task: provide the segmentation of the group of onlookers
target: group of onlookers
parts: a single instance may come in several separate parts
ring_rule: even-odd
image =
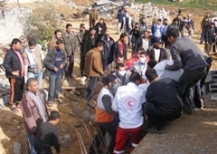
[[[189,39],[193,34],[194,24],[190,16],[184,19],[180,13],[170,25],[167,19],[154,19],[151,26],[147,25],[147,18],[143,16],[139,22],[135,22],[130,14],[122,8],[118,12],[117,16],[118,22],[118,27],[117,32],[121,33],[119,38],[116,42],[112,37],[103,18],[98,19],[97,12],[94,7],[89,12],[89,29],[85,29],[85,24],[80,24],[79,32],[72,31],[72,25],[67,23],[65,33],[60,30],[55,30],[53,39],[48,43],[48,52],[45,56],[41,46],[37,44],[35,39],[29,39],[27,47],[21,52],[21,41],[18,39],[12,39],[11,48],[6,54],[3,65],[10,83],[11,90],[10,99],[11,110],[16,111],[21,107],[28,137],[31,153],[44,153],[48,154],[52,153],[49,147],[54,146],[58,154],[60,150],[56,126],[61,115],[57,112],[53,111],[49,114],[46,106],[52,107],[54,102],[65,104],[57,98],[61,90],[61,84],[64,73],[67,79],[73,79],[74,71],[73,71],[76,51],[80,53],[80,76],[88,79],[87,93],[85,98],[88,102],[92,100],[98,82],[101,78],[104,85],[100,92],[96,101],[95,112],[95,119],[99,129],[98,132],[90,146],[89,153],[99,153],[100,142],[102,137],[107,133],[111,136],[108,152],[118,154],[123,153],[125,145],[131,135],[131,151],[136,147],[141,139],[141,135],[144,131],[143,126],[153,127],[152,131],[155,133],[165,133],[165,124],[181,116],[182,109],[191,115],[194,107],[202,108],[201,101],[203,97],[197,95],[199,103],[195,104],[192,102],[194,93],[201,93],[198,87],[201,87],[211,64],[210,58],[206,55],[204,56],[197,46]],[[211,21],[208,13],[202,24],[203,28],[201,41],[205,40],[206,53],[209,53],[212,47],[214,39],[216,35],[216,27]],[[171,71],[183,69],[183,73],[177,81],[167,78],[160,78],[154,68],[158,63],[172,58],[174,63],[171,65],[166,65],[165,69]],[[49,76],[48,98],[46,102],[40,90],[43,89],[42,83],[43,75]],[[128,56],[128,50],[131,50],[131,57]],[[26,84],[26,88],[24,91],[24,84]],[[168,50],[170,47],[170,55]],[[42,68],[46,68],[45,72]]]

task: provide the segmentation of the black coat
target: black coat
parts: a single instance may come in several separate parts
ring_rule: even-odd
[[[119,47],[119,41],[117,41],[114,45],[113,59],[115,59],[119,56],[123,56],[125,58],[123,59],[127,59],[127,46],[125,42],[124,44],[124,48],[123,55],[121,53]]]
[[[169,57],[165,49],[161,48],[160,51],[160,55],[158,60],[155,60],[155,53],[153,45],[151,48],[150,47],[148,51],[150,59],[153,60],[157,61],[158,62],[165,60],[168,60],[169,58]]]
[[[91,37],[89,33],[89,32],[88,30],[84,36],[82,46],[82,55],[85,56],[87,52],[94,48],[94,47],[99,40],[98,41],[98,37],[96,34],[94,37],[94,42],[91,41]]]
[[[5,57],[3,64],[3,66],[5,69],[6,73],[6,77],[9,78],[22,78],[21,74],[22,68],[21,63],[18,56],[17,55],[13,49],[9,49],[6,54]],[[19,70],[19,76],[14,76],[12,73],[12,72],[17,71]],[[21,56],[23,55],[20,52]]]
[[[99,32],[99,27],[102,28],[102,32],[101,30],[102,34],[99,36],[102,36],[106,33],[105,32],[107,29],[106,23],[101,24],[99,21],[95,26],[97,36],[98,35],[100,34],[98,34]]]
[[[215,28],[212,30],[211,28],[207,28],[205,31],[205,41],[211,43],[213,43],[215,40],[216,35],[215,37],[214,34],[215,33],[217,33],[217,29]]]
[[[113,58],[114,53],[114,49],[115,43],[113,39],[113,38],[110,37],[111,42],[112,41],[111,49],[110,52],[106,44],[106,38],[104,37],[102,37],[102,42],[104,43],[103,50],[101,53],[102,53],[102,58],[105,59],[109,58]]]
[[[143,46],[143,42],[142,39],[144,38],[140,37],[139,40],[138,38],[133,49],[134,52],[137,52],[139,48],[141,48]],[[149,48],[151,45],[151,41],[149,41]],[[146,52],[146,51],[145,50],[145,52]]]
[[[148,88],[146,93],[146,97],[147,101],[144,106],[144,112],[147,114],[152,114],[158,116],[166,116],[172,114],[176,114],[174,113],[180,114],[182,110],[182,102],[180,98],[177,96],[179,96],[178,89],[178,83],[174,80],[167,78],[162,78],[150,84]]]

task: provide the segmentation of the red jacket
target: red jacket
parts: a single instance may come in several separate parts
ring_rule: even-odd
[[[138,53],[136,53],[132,55],[131,58],[128,59],[125,64],[126,68],[126,70],[130,70],[130,69],[135,62],[139,60]]]

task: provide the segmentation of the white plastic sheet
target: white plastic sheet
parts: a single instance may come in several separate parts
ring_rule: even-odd
[[[174,71],[170,71],[165,69],[165,67],[167,64],[171,65],[173,64],[173,60],[164,60],[162,61],[155,66],[154,68],[156,71],[159,77],[163,78],[167,78],[174,79],[172,80],[178,81],[178,80],[182,74],[183,73],[183,69],[181,69]]]

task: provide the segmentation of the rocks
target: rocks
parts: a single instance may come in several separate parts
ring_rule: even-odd
[[[72,140],[69,134],[65,134],[62,138],[61,145],[62,147],[66,147],[70,145],[71,145]]]

